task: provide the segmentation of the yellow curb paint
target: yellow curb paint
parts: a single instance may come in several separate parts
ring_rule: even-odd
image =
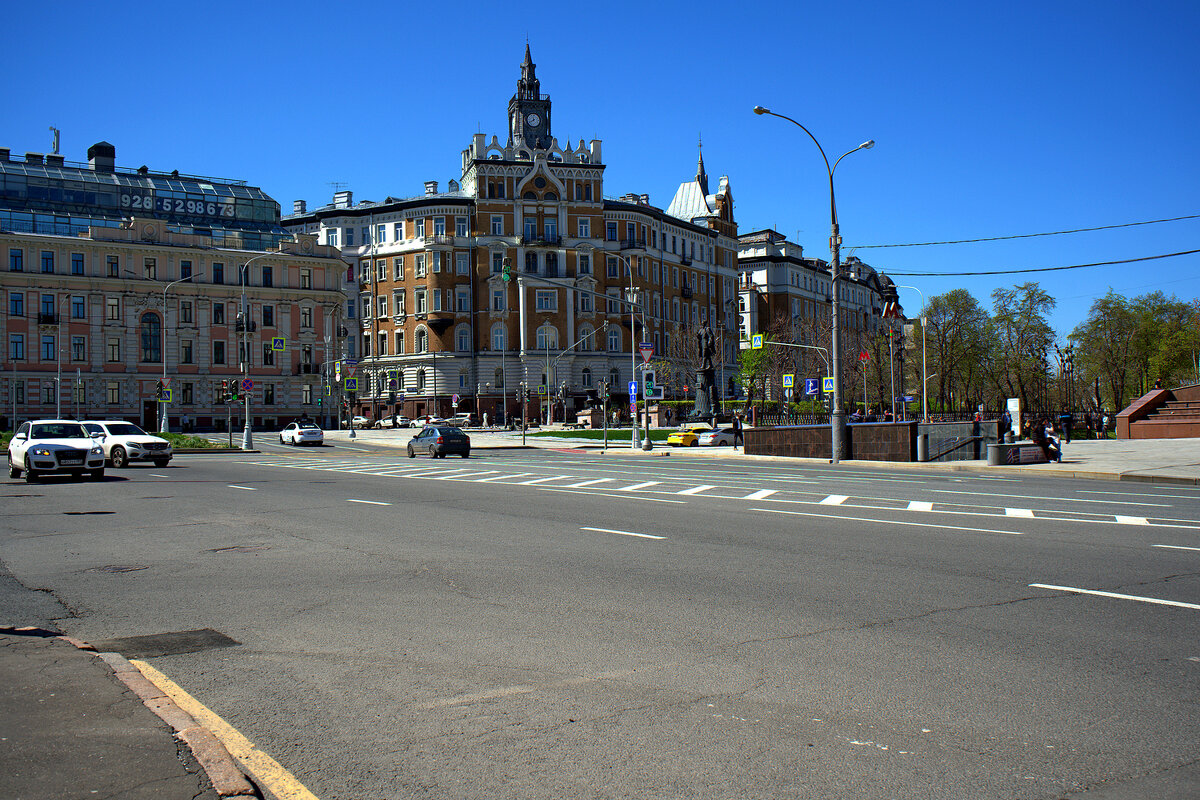
[[[241,763],[249,773],[280,800],[319,800],[279,763],[258,748],[239,732],[152,666],[142,661],[131,660],[132,664],[150,681],[217,738],[231,755]]]

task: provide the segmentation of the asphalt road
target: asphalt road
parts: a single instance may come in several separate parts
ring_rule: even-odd
[[[18,581],[62,603],[66,633],[90,641],[201,629],[218,631],[238,644],[145,658],[283,764],[319,798],[1126,798],[1199,796],[1200,490],[1162,486],[734,462],[557,451],[479,451],[469,459],[408,460],[400,450],[265,447],[262,456],[179,456],[171,466],[110,471],[105,483],[4,483],[0,556]]]

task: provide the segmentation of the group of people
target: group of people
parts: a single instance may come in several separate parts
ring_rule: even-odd
[[[1084,415],[1084,423],[1087,436],[1086,438],[1091,439],[1094,435],[1096,439],[1107,438],[1107,431],[1112,428],[1112,416],[1099,411],[1094,411],[1088,410]]]
[[[1057,431],[1052,420],[1046,417],[1041,420],[1031,420],[1026,423],[1024,432],[1026,437],[1041,448],[1048,461],[1055,462],[1062,462],[1062,440],[1056,435]]]

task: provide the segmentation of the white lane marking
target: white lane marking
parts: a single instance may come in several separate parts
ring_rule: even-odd
[[[829,495],[819,502],[820,505],[842,505],[848,498],[848,496],[836,495]]]
[[[393,477],[414,478],[431,477],[445,474],[442,470],[426,471],[421,471],[392,475],[384,475],[380,477]],[[376,474],[374,473],[365,473],[368,474]]]
[[[356,499],[347,499],[347,502],[364,504],[368,504],[382,506],[389,506],[393,504],[387,502],[375,501]]]
[[[667,537],[619,530],[590,527],[581,527],[581,530],[609,533],[635,537],[659,540],[665,539]]]
[[[1139,525],[1148,525],[1148,519],[1144,517],[1139,517],[1115,515],[1115,521],[1122,524]]]
[[[1104,500],[1080,498],[1034,496],[1010,494],[1000,494],[988,491],[987,497],[1005,497],[1023,499],[1066,502],[1087,503],[1094,503],[1110,505],[1124,505],[1169,507],[1173,504],[1149,503],[1126,501]],[[930,492],[939,493],[962,494],[979,496],[979,492],[973,492],[954,490],[931,489]],[[1152,495],[1137,495],[1141,496],[1154,496]]]
[[[501,474],[489,478],[475,479],[470,482],[488,482],[501,480],[505,479],[523,477],[532,473],[517,473],[515,474]]]
[[[652,486],[658,485],[661,483],[657,481],[648,481],[646,482],[640,483],[629,486],[617,488],[620,491],[633,491],[646,488]]]
[[[776,493],[779,490],[763,489],[746,496],[742,499],[747,500],[762,500]]]
[[[1120,599],[1131,600],[1148,603],[1196,610],[1200,610],[1200,605],[1140,596],[1115,593],[1103,591],[1035,583],[1028,585],[1032,588],[1040,588],[1050,590]]]
[[[1005,516],[1023,518],[1033,518],[1034,515],[1032,509],[1014,508],[1004,508]]]
[[[563,488],[580,488],[601,483],[612,482],[614,478],[600,478],[598,479],[594,479],[583,481],[568,485]]]
[[[675,492],[675,494],[682,495],[695,495],[708,490],[715,488],[713,485],[698,485],[685,490]]]
[[[932,511],[933,503],[924,501],[910,501],[907,507],[907,510],[912,511],[918,511],[927,512]]]
[[[150,474],[151,477],[164,478],[170,477],[169,476],[158,474],[153,474],[154,473]]]
[[[359,452],[370,452],[370,450],[365,448],[360,448],[347,446],[347,445],[336,444],[332,446],[348,450]]]
[[[566,475],[559,475],[557,476],[553,476],[533,479],[531,480],[518,482],[518,485],[534,485],[555,480],[571,478],[573,476]]]
[[[926,522],[908,522],[886,519],[852,517],[834,514],[824,514],[809,512],[790,511],[779,509],[751,508],[747,510],[770,513],[814,517],[835,520],[870,522],[888,525],[898,525],[968,531],[972,532],[995,533],[1011,535],[1023,535],[1024,532],[945,525]],[[895,510],[893,509],[879,509],[883,510]]]
[[[1179,495],[1148,493],[1120,492],[1101,491],[1091,490],[1080,490],[1080,493],[1103,495],[1113,495],[1142,497],[1160,499],[1188,499],[1193,500],[1198,499],[1199,495],[1195,494],[1189,495]]]
[[[1160,545],[1151,545],[1154,547],[1161,548],[1182,550],[1191,551],[1200,551],[1200,547],[1175,546],[1169,545]]]
[[[238,485],[228,485],[228,488],[232,488],[237,489],[249,491],[257,491],[258,489],[254,487],[250,487]]]
[[[543,485],[534,488],[543,491],[582,495],[592,497],[604,497],[622,500],[633,500],[649,502],[680,504],[686,504],[686,501],[682,501],[663,498],[658,498],[641,495],[617,495],[600,491],[574,490]]]

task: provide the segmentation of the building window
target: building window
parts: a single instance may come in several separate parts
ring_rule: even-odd
[[[224,304],[220,302],[213,303],[212,312],[212,322],[216,325],[221,325],[225,324],[225,308]]]
[[[388,356],[388,336],[386,332],[380,332],[378,335],[378,356]]]
[[[106,320],[111,321],[120,321],[121,317],[120,312],[120,298],[106,298]]]
[[[265,384],[263,388],[263,401],[264,405],[275,405],[275,386],[272,384]]]
[[[418,289],[414,291],[414,310],[416,314],[423,314],[427,313],[427,293],[425,289]]]
[[[143,267],[143,277],[148,280],[157,280],[157,267],[156,258],[150,257],[145,257]]]
[[[386,242],[386,225],[381,223],[376,225],[376,242],[381,243]]]
[[[617,241],[617,223],[614,221],[608,221],[606,224],[606,240],[613,241]]]
[[[9,291],[9,317],[19,317],[24,316],[24,293]]]
[[[85,275],[85,258],[83,253],[73,253],[71,256],[71,275]]]
[[[579,311],[582,313],[591,313],[593,310],[592,296],[588,294],[580,293],[578,296]]]
[[[425,259],[424,254],[418,254],[415,256],[414,267],[414,273],[416,278],[422,278],[426,276]]]
[[[583,275],[591,274],[591,270],[590,255],[580,254],[578,256],[578,274]]]
[[[191,260],[180,260],[180,274],[179,276],[181,280],[191,277],[193,273],[192,264]]]
[[[212,265],[212,283],[217,285],[224,284],[224,263],[214,262]]]
[[[397,355],[403,355],[406,351],[405,332],[399,329],[395,334],[395,346]]]
[[[78,362],[86,360],[86,341],[84,336],[72,336],[71,343],[71,360]]]
[[[269,266],[263,266],[261,271],[262,285],[264,287],[273,287],[273,267]]]
[[[140,319],[141,345],[141,362],[146,363],[160,363],[162,359],[161,345],[162,341],[162,335],[161,320],[157,314],[150,312],[145,312]]]
[[[457,216],[455,219],[455,235],[458,237],[464,237],[468,236],[468,218],[464,216]]]
[[[402,280],[404,277],[404,260],[402,256],[396,256],[393,261],[393,280]]]
[[[181,301],[180,306],[180,323],[189,323],[193,322],[193,305],[192,301]]]
[[[212,360],[213,364],[217,364],[224,365],[226,362],[226,343],[223,341],[213,341]]]
[[[536,343],[537,350],[548,350],[557,349],[558,345],[557,329],[550,325],[543,325],[537,329]]]
[[[370,334],[363,334],[362,342],[363,357],[370,357],[372,346]]]
[[[19,272],[23,271],[23,250],[15,248],[9,250],[10,267],[9,267],[10,271]]]
[[[41,307],[40,314],[43,316],[53,318],[56,312],[55,296],[51,294],[43,294],[41,297]]]
[[[25,338],[24,334],[10,334],[9,339],[9,359],[12,361],[20,361],[25,360]]]
[[[455,289],[455,311],[461,313],[466,313],[470,311],[470,299],[468,291],[466,287],[461,287]]]
[[[503,311],[505,307],[506,291],[502,289],[492,290],[492,311]]]
[[[470,330],[468,326],[460,326],[457,331],[456,336],[456,349],[460,352],[470,352],[471,348],[471,341]]]
[[[84,297],[76,296],[71,297],[71,315],[73,319],[86,319],[86,302]]]
[[[395,222],[393,225],[393,241],[399,242],[403,240],[403,222]]]
[[[111,363],[116,363],[121,361],[120,349],[120,338],[110,336],[107,340],[107,361]]]
[[[504,352],[507,348],[507,334],[504,324],[498,323],[491,328],[491,334],[492,350]]]
[[[432,272],[439,273],[442,271],[442,251],[436,251],[431,254],[432,268]]]
[[[273,305],[264,305],[261,310],[262,322],[263,327],[275,327],[274,313],[274,309]]]
[[[375,262],[376,270],[376,275],[377,281],[381,282],[386,281],[387,277],[386,268],[386,259],[379,259]]]
[[[302,268],[299,273],[300,279],[300,289],[313,289],[312,273],[312,269]]]
[[[527,273],[536,274],[538,271],[538,254],[533,252],[527,252],[525,255],[525,270]]]
[[[377,297],[378,311],[378,318],[387,318],[387,295],[381,294]]]
[[[110,278],[120,278],[119,256],[113,255],[106,255],[106,275]]]
[[[424,353],[428,351],[428,332],[425,328],[421,328],[416,331],[415,352],[420,353]]]
[[[439,216],[433,218],[433,234],[436,236],[444,236],[446,232],[446,224],[445,217]]]
[[[54,335],[43,335],[41,338],[41,360],[45,362],[57,361],[56,346],[56,340]]]
[[[41,251],[41,273],[54,273],[54,251]]]
[[[106,402],[110,405],[118,405],[120,402],[120,384],[116,381],[108,381],[106,384]]]
[[[592,387],[592,373],[590,368],[585,367],[582,372],[582,385],[585,387]]]
[[[607,348],[609,352],[621,352],[621,337],[619,329],[610,327],[607,334]]]
[[[425,219],[421,218],[414,221],[416,238],[425,238]]]
[[[557,292],[554,290],[537,290],[535,297],[535,306],[538,311],[553,311],[557,310]]]
[[[300,311],[300,327],[303,329],[311,329],[313,326],[313,315],[311,307],[301,306]]]
[[[503,368],[497,367],[494,372],[494,380],[493,382],[495,387],[501,389],[505,388],[504,373]]]
[[[442,291],[435,289],[431,291],[432,303],[431,311],[437,312],[443,310],[442,297]]]
[[[195,401],[194,384],[190,382],[182,383],[180,402],[184,405],[192,405]]]
[[[420,370],[417,374],[417,392],[424,392],[426,387],[426,375],[425,370]]]
[[[262,362],[264,366],[273,366],[275,363],[275,353],[270,342],[267,342],[262,344],[263,350],[263,360]]]
[[[607,259],[607,277],[612,278],[618,278],[619,276],[618,263],[616,259],[611,257]]]
[[[304,384],[302,387],[302,404],[307,405],[313,405],[313,384]]]
[[[501,273],[503,269],[503,264],[504,256],[502,251],[493,251],[491,258],[491,273],[496,274]]]
[[[339,229],[335,228],[330,228],[326,230],[326,242],[328,246],[339,247]]]
[[[577,224],[578,238],[590,238],[590,218],[579,218]]]
[[[402,289],[393,290],[394,313],[398,316],[406,314],[406,290]]]
[[[469,253],[465,252],[458,252],[455,254],[456,266],[456,273],[460,275],[469,275]]]
[[[180,356],[181,363],[188,364],[194,364],[194,348],[192,340],[185,340],[181,342],[181,358]]]
[[[347,227],[345,230],[345,246],[350,247],[354,245],[354,229],[351,227]]]
[[[492,235],[498,236],[503,235],[504,228],[503,223],[503,216],[497,215],[491,216],[490,230]],[[15,251],[19,253],[21,251]]]

